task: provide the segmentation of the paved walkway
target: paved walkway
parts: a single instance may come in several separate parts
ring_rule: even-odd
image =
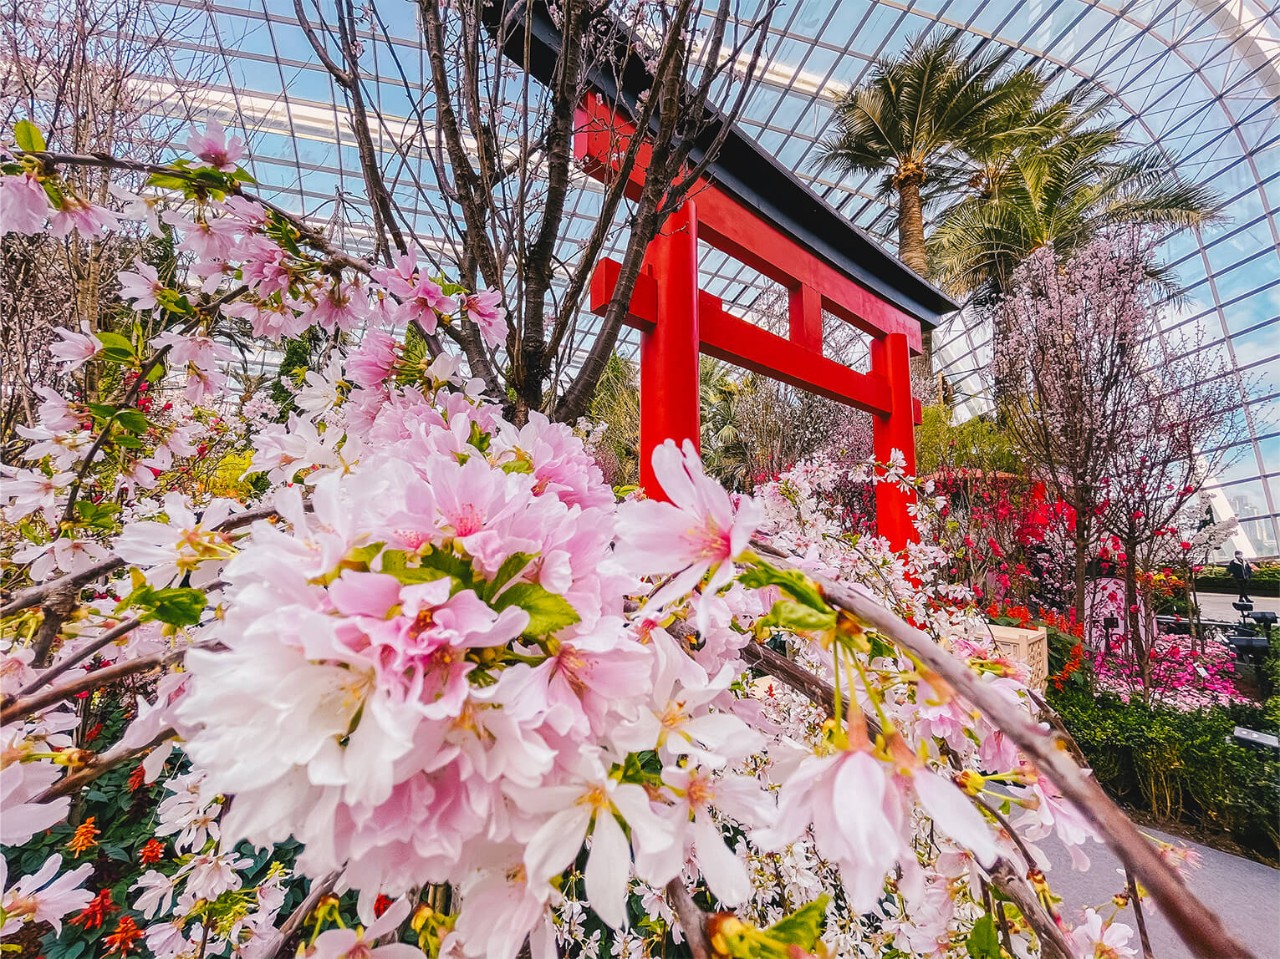
[[[1257,862],[1192,843],[1143,827],[1143,831],[1160,839],[1190,845],[1200,853],[1203,865],[1190,873],[1189,887],[1208,907],[1217,913],[1234,936],[1254,952],[1257,959],[1280,959],[1280,871]],[[1124,887],[1123,874],[1119,872],[1119,862],[1104,845],[1089,843],[1086,848],[1092,864],[1086,872],[1073,872],[1066,850],[1054,840],[1046,840],[1042,846],[1054,866],[1047,877],[1055,893],[1063,897],[1062,914],[1074,925],[1081,917],[1085,906],[1099,907]],[[1155,959],[1191,959],[1192,954],[1148,899],[1143,903]],[[1130,945],[1141,952],[1132,912],[1127,909],[1120,920],[1136,930]]]
[[[1239,619],[1239,613],[1231,606],[1238,598],[1236,594],[1200,592],[1196,594],[1201,608],[1202,619],[1231,622]],[[1260,596],[1256,594],[1251,594],[1255,611],[1271,611],[1280,613],[1280,598],[1272,598]]]

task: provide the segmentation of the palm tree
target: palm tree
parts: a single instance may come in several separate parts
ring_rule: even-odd
[[[877,61],[868,80],[844,94],[834,110],[839,132],[821,145],[820,164],[854,172],[884,174],[879,183],[879,194],[896,199],[899,257],[923,277],[929,273],[925,246],[923,208],[927,200],[970,180],[975,172],[968,153],[975,144],[992,142],[1032,110],[1043,91],[1043,80],[1031,69],[1003,72],[1010,53],[988,55],[965,49],[960,42],[962,34],[958,30],[938,39],[916,38],[900,57]]]
[[[960,30],[935,39],[916,38],[900,57],[877,61],[867,82],[846,92],[835,108],[838,133],[821,145],[820,164],[851,172],[870,173],[884,171],[877,188],[881,196],[894,199],[899,258],[919,275],[930,276],[924,230],[924,207],[933,199],[949,195],[976,176],[971,156],[978,144],[995,144],[1033,110],[1045,87],[1037,71],[1027,68],[1006,73],[1004,67],[1012,51],[991,55],[962,47]],[[923,331],[921,365],[926,375],[932,371],[932,332]]]
[[[1195,226],[1212,218],[1217,199],[1210,190],[1181,180],[1172,172],[1170,160],[1154,148],[1136,150],[1125,141],[1119,124],[1095,121],[1108,102],[1087,88],[1041,108],[1034,123],[984,154],[980,179],[971,184],[975,191],[941,213],[928,243],[934,278],[955,295],[1007,293],[1014,269],[1032,252],[1051,243],[1064,257],[1107,229],[1123,226]]]

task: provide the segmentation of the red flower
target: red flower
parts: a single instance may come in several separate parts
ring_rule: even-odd
[[[145,784],[145,776],[146,772],[142,763],[139,763],[131,773],[127,783],[128,787],[131,792],[135,792]]]
[[[374,909],[375,918],[380,918],[395,900],[384,894],[380,894],[375,898]]]
[[[163,858],[165,851],[165,846],[164,842],[156,838],[150,838],[140,849],[138,854],[140,863],[145,866],[151,865],[159,861]]]
[[[119,907],[113,903],[110,889],[101,889],[84,910],[70,920],[71,924],[80,926],[86,930],[100,928],[104,920],[109,913],[118,911]]]

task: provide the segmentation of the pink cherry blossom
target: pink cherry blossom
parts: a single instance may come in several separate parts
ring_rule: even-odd
[[[530,884],[545,883],[564,871],[573,861],[589,831],[593,841],[584,872],[585,889],[593,909],[615,930],[626,925],[626,890],[632,866],[632,845],[657,849],[669,847],[673,839],[662,820],[654,814],[644,789],[636,784],[620,783],[597,774],[576,784],[544,788],[533,801],[543,808],[559,808],[529,840],[524,857]],[[614,816],[621,815],[632,830],[629,841]]]
[[[807,758],[781,786],[777,824],[758,831],[752,837],[766,848],[779,848],[802,837],[811,823],[814,845],[823,856],[838,865],[852,907],[862,913],[871,909],[882,894],[886,873],[908,853],[902,835],[904,821],[902,797],[880,762],[864,750],[849,750]]]
[[[65,196],[60,205],[56,207],[50,217],[50,233],[57,237],[66,237],[72,230],[88,238],[99,237],[116,226],[118,219],[116,215],[107,209],[77,198]]]
[[[223,127],[217,119],[209,119],[204,132],[192,131],[186,143],[187,150],[199,158],[202,166],[208,166],[223,172],[233,172],[236,168],[237,162],[244,154],[244,142],[238,138],[233,137],[228,141]]]
[[[484,290],[467,296],[464,303],[468,318],[478,326],[485,344],[494,348],[505,342],[506,334],[505,320],[506,311],[501,305],[503,293],[499,290]]]
[[[134,309],[140,311],[155,309],[158,305],[157,297],[165,288],[164,284],[160,281],[157,270],[151,265],[139,260],[134,263],[135,270],[120,272],[119,277],[121,284],[120,296],[124,299],[133,301]]]
[[[49,347],[50,353],[61,362],[64,371],[71,371],[77,369],[102,349],[102,343],[89,332],[87,324],[82,324],[82,332],[77,332],[63,328],[58,328],[54,331],[61,339]]]
[[[7,887],[7,866],[0,859],[0,887],[5,887],[2,899],[4,921],[0,929],[0,935],[12,935],[23,922],[49,922],[55,933],[60,935],[62,931],[62,918],[69,913],[83,909],[95,895],[82,887],[92,875],[94,867],[89,862],[65,873],[60,873],[63,861],[61,855],[56,854],[49,857],[36,872],[20,877],[12,887]]]
[[[292,275],[288,267],[288,257],[285,251],[266,237],[250,235],[239,242],[237,253],[242,262],[242,275],[245,285],[257,295],[264,298],[288,291],[293,281]]]
[[[407,898],[401,898],[394,903],[377,919],[366,928],[349,929],[343,928],[327,930],[320,935],[306,952],[307,959],[423,959],[424,954],[418,948],[394,941],[383,945],[376,944],[380,938],[398,929],[408,917],[412,905]]]
[[[201,330],[183,335],[173,331],[166,331],[152,340],[156,346],[169,348],[169,359],[174,368],[185,368],[187,379],[185,390],[185,399],[197,404],[206,398],[219,392],[227,377],[221,366],[236,357],[230,348],[218,343]]]
[[[30,235],[38,233],[43,229],[49,210],[48,196],[38,180],[31,173],[23,173],[15,176],[0,176],[0,233],[14,233]]]
[[[326,287],[319,297],[311,316],[312,322],[324,330],[331,333],[337,330],[346,331],[355,328],[368,312],[366,292],[358,283],[334,283]]]
[[[655,609],[687,593],[709,574],[712,576],[702,589],[712,593],[733,578],[732,560],[745,550],[763,515],[758,506],[748,499],[735,508],[726,490],[704,473],[698,454],[689,440],[680,448],[670,439],[652,453],[655,474],[670,502],[644,501],[624,504],[619,510],[619,537],[628,544],[623,560],[630,571],[643,575],[676,574],[650,598],[649,605]]]
[[[364,334],[357,349],[350,354],[347,365],[347,374],[353,383],[366,389],[377,389],[385,381],[396,361],[398,342],[394,337],[380,329],[369,329]]]
[[[437,329],[440,314],[452,314],[460,309],[459,298],[445,294],[440,284],[431,279],[419,269],[415,259],[411,254],[398,257],[394,269],[379,268],[373,271],[372,277],[384,286],[388,292],[401,301],[395,312],[401,322],[417,322],[428,335]]]
[[[1085,922],[1074,930],[1071,937],[1071,943],[1076,952],[1077,959],[1132,959],[1139,954],[1128,944],[1133,935],[1133,930],[1125,924],[1112,921],[1107,922],[1091,907],[1085,911]]]

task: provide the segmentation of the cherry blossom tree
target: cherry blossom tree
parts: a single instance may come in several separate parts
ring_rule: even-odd
[[[1013,390],[1003,401],[1008,421],[1033,467],[1074,511],[1076,617],[1083,622],[1086,569],[1102,534],[1116,538],[1126,591],[1125,633],[1135,663],[1147,663],[1145,631],[1139,621],[1139,575],[1172,560],[1171,544],[1181,542],[1182,515],[1212,476],[1227,464],[1250,384],[1231,374],[1214,353],[1197,348],[1197,331],[1167,337],[1160,328],[1162,287],[1150,237],[1136,230],[1102,237],[1063,261],[1049,248],[1042,249],[1019,270],[1017,291],[999,305],[1008,334],[996,358],[1000,377]]]
[[[577,0],[507,4],[484,0],[426,1],[416,4],[426,65],[406,63],[386,24],[402,14],[386,4],[295,0],[294,11],[308,40],[348,109],[368,194],[375,263],[411,255],[431,272],[450,271],[467,287],[488,286],[488,323],[459,328],[443,327],[438,334],[466,355],[471,370],[495,398],[511,396],[510,413],[521,424],[534,411],[571,423],[585,414],[622,329],[647,246],[713,161],[754,86],[776,0],[753,4],[730,0],[703,7],[688,0],[666,3]],[[578,113],[588,93],[649,136],[616,141],[616,166],[594,196],[577,187],[583,172],[572,151]],[[595,264],[610,247],[623,266],[601,323],[581,310]],[[393,65],[378,76],[383,87],[401,78],[408,118],[387,118],[379,112],[370,80],[377,56]],[[425,239],[412,211],[416,205],[440,235]],[[647,169],[644,185],[632,192],[631,176]],[[404,175],[425,161],[429,176]]]
[[[163,148],[187,121],[178,97],[201,78],[203,59],[191,55],[179,71],[166,44],[178,30],[185,30],[191,15],[150,0],[42,0],[8,6],[0,27],[0,128],[7,130],[24,117],[37,121],[51,147],[70,153],[106,153],[158,161]],[[0,270],[0,344],[7,359],[0,371],[0,444],[13,451],[25,442],[15,428],[33,426],[40,387],[65,388],[69,378],[58,369],[47,349],[60,329],[114,330],[121,317],[112,287],[117,273],[140,255],[165,264],[172,253],[163,239],[148,241],[146,232],[128,227],[87,241],[75,231],[33,235],[5,234],[0,244],[3,266]],[[126,171],[83,166],[67,173],[78,193],[102,205],[115,190],[132,190],[140,181]],[[144,79],[153,76],[175,77],[173,98],[162,103]],[[95,393],[97,384],[84,381],[82,370],[79,386]]]
[[[1231,462],[1234,437],[1240,435],[1242,412],[1241,384],[1221,360],[1208,351],[1196,348],[1197,332],[1168,343],[1149,327],[1134,352],[1135,375],[1138,381],[1133,400],[1120,427],[1121,440],[1102,485],[1101,525],[1116,538],[1126,557],[1122,567],[1125,582],[1126,634],[1131,652],[1146,681],[1149,663],[1144,632],[1138,621],[1140,574],[1182,561],[1182,528],[1188,524],[1187,511],[1201,517],[1205,510],[1198,497],[1205,484]]]
[[[1007,332],[998,340],[994,376],[1002,386],[1001,411],[1031,467],[1073,511],[1074,603],[1077,621],[1084,621],[1087,569],[1102,532],[1098,506],[1104,500],[1104,482],[1124,451],[1123,424],[1134,409],[1145,373],[1143,341],[1153,332],[1156,289],[1151,280],[1149,247],[1139,233],[1122,233],[1095,240],[1062,261],[1050,246],[1039,248],[1016,272],[1012,293],[997,304],[998,328]]]
[[[540,956],[599,949],[778,958],[882,949],[962,955],[1132,956],[1131,933],[1114,904],[1072,923],[1051,894],[1037,843],[1054,833],[1078,855],[1104,840],[1199,955],[1248,955],[1178,877],[1185,855],[1144,839],[1046,728],[1023,667],[992,650],[971,594],[941,578],[939,549],[921,542],[896,555],[880,539],[848,537],[821,492],[838,471],[813,464],[743,498],[708,478],[690,447],[662,446],[653,463],[669,502],[614,495],[579,435],[539,414],[511,423],[457,354],[428,352],[397,330],[484,329],[494,298],[398,261],[385,266],[358,259],[250,189],[239,142],[214,124],[186,140],[191,154],[164,165],[52,152],[35,124],[20,122],[0,171],[0,224],[21,235],[63,228],[98,239],[126,212],[82,198],[62,171],[91,163],[140,173],[191,266],[169,280],[137,266],[119,278],[130,311],[167,310],[179,319],[162,335],[64,332],[56,356],[69,368],[95,367],[118,378],[116,392],[92,404],[51,390],[37,412],[41,437],[4,469],[5,600],[0,609],[0,792],[7,857],[0,926],[36,949],[76,936],[112,955],[274,957],[295,950],[314,957]],[[239,324],[266,347],[314,328],[364,335],[301,385],[285,420],[264,396],[228,403],[223,340]],[[203,442],[217,429],[236,433],[252,453],[240,499],[215,495],[186,478]],[[939,504],[896,463],[865,464],[865,476],[919,490],[922,511]],[[151,835],[120,832],[140,806]]]

